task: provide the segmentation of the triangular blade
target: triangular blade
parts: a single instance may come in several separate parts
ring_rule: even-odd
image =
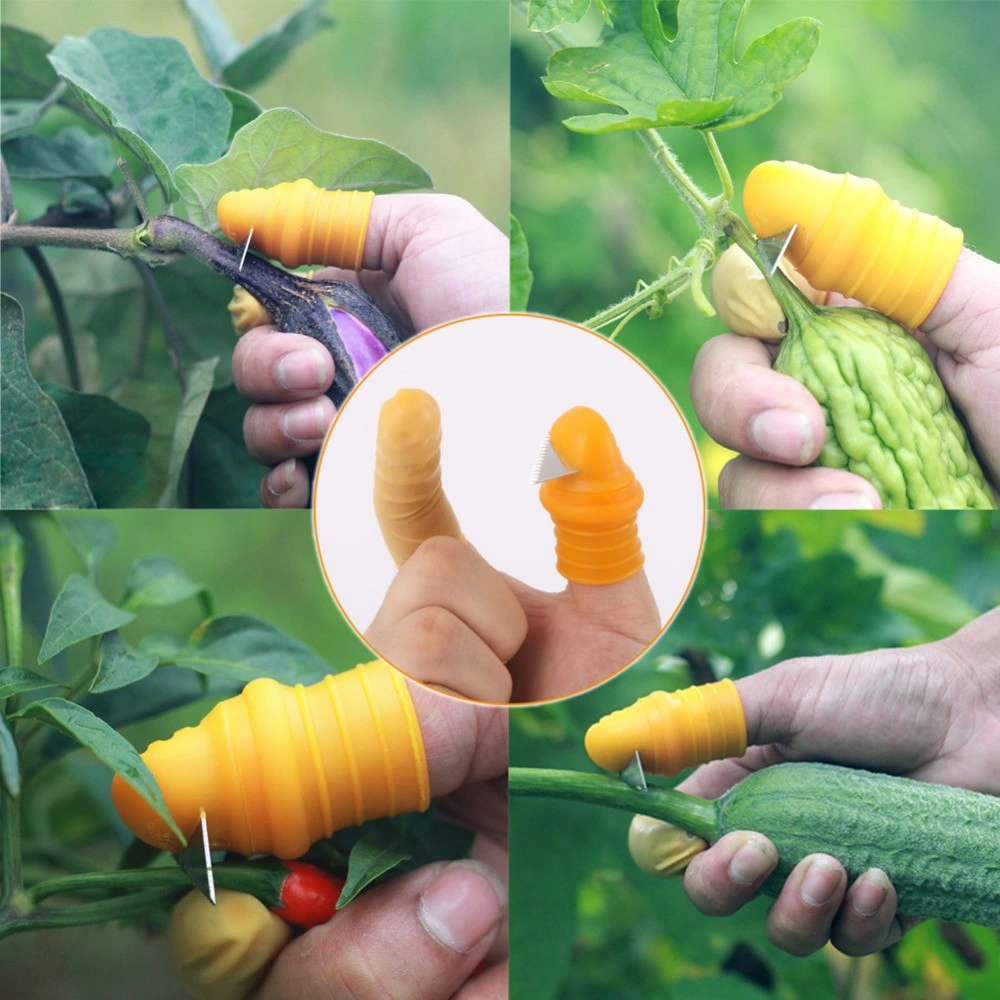
[[[619,776],[621,780],[634,789],[641,791],[647,791],[648,787],[645,776],[639,753],[636,751],[633,758],[627,766],[620,772]]]
[[[768,275],[773,275],[786,251],[797,229],[797,225],[793,225],[790,229],[770,237],[757,239],[757,250],[769,267]]]
[[[538,485],[546,481],[579,471],[568,467],[560,460],[547,436],[540,450],[536,461],[531,481],[532,485]]]

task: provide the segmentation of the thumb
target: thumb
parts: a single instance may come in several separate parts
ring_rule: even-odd
[[[748,752],[742,759],[718,761],[701,767],[680,787],[691,793],[715,798],[750,772],[785,761],[818,760],[899,774],[912,773],[934,758],[947,739],[951,719],[949,687],[954,683],[955,664],[946,641],[904,649],[880,649],[852,656],[823,656],[790,660],[736,681],[746,717]]]

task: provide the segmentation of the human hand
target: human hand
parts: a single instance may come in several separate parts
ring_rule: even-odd
[[[1000,795],[1000,611],[986,613],[946,640],[907,649],[879,650],[855,656],[819,657],[788,661],[736,682],[746,715],[750,749],[744,757],[704,765],[678,787],[691,794],[714,799],[754,770],[787,761],[818,760],[854,766]],[[808,955],[829,940],[846,955],[864,955],[890,946],[917,920],[897,917],[895,891],[882,871],[870,870],[848,888],[845,868],[834,857],[814,854],[796,866],[768,914],[768,932],[773,944],[796,955]],[[735,831],[692,859],[684,875],[684,889],[699,910],[709,915],[730,915],[752,899],[778,862],[777,850],[766,837],[751,831]]]
[[[618,583],[596,586],[569,583],[560,594],[540,591],[495,570],[469,543],[441,536],[427,539],[401,567],[365,637],[383,657],[417,680],[478,700],[501,703],[550,699],[580,691],[612,675],[640,655],[661,630],[660,616],[643,570]]]
[[[810,466],[822,450],[827,431],[820,407],[810,392],[792,377],[771,370],[778,347],[729,333],[709,340],[700,350],[692,372],[691,391],[696,412],[706,430],[717,442],[742,454],[725,465],[719,480],[720,503],[726,508],[880,508],[882,503],[875,488],[861,477],[844,470]],[[949,395],[964,416],[988,477],[995,487],[1000,480],[1000,266],[963,247],[943,294],[915,335],[927,349]],[[828,305],[856,304],[830,292]]]
[[[374,198],[364,250],[364,269],[359,273],[327,269],[319,276],[358,283],[392,319],[403,337],[441,323],[476,313],[508,311],[509,305],[508,239],[462,198],[437,194],[391,194]],[[309,475],[303,457],[317,453],[334,415],[334,403],[324,394],[334,380],[333,358],[310,337],[289,331],[277,337],[274,325],[252,328],[239,341],[233,354],[233,379],[239,391],[252,402],[244,421],[244,439],[252,457],[273,468],[262,478],[260,493],[263,506],[279,508],[305,507],[309,500]]]
[[[288,925],[251,896],[226,892],[215,909],[199,892],[187,896],[175,910],[170,931],[176,962],[187,985],[200,1000],[277,1000],[284,997],[365,1000],[391,996],[400,1000],[499,1000],[506,997],[507,813],[504,777],[507,766],[506,713],[453,700],[410,684],[425,746],[432,793],[441,812],[477,832],[469,860],[435,863],[365,891],[329,921],[293,939]]]

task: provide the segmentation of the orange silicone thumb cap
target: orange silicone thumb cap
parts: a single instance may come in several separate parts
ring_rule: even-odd
[[[377,433],[373,500],[376,517],[385,543],[397,566],[401,566],[425,540],[438,535],[462,540],[462,533],[452,508],[443,490],[440,463],[442,432],[439,406],[433,396],[419,389],[401,389],[381,406]]]
[[[638,752],[644,769],[653,774],[672,776],[690,767],[713,760],[742,755],[746,749],[747,733],[743,708],[737,688],[731,680],[725,679],[708,685],[701,685],[673,692],[657,691],[639,699],[632,705],[605,716],[589,728],[585,738],[586,751],[596,765],[608,771],[620,772]]]
[[[544,482],[540,488],[540,501],[553,519],[556,539],[557,569],[564,578],[575,584],[602,585],[623,581],[638,572],[644,561],[635,518],[643,500],[643,490],[629,466],[623,460],[615,438],[604,418],[590,407],[577,406],[562,414],[554,423],[549,435],[549,444],[564,465],[577,471]]]

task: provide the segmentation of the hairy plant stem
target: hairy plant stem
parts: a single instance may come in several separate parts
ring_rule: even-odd
[[[727,204],[733,200],[735,194],[733,182],[729,171],[713,132],[703,130],[702,135],[707,145],[722,186],[722,196]]]
[[[602,805],[632,813],[640,813],[664,820],[706,840],[715,840],[718,830],[716,808],[713,802],[670,789],[651,787],[644,791],[633,788],[616,777],[562,770],[512,767],[509,771],[508,782],[509,795],[556,798]]]
[[[51,304],[63,353],[66,363],[71,388],[79,393],[83,388],[81,372],[70,320],[57,280],[40,249],[34,246],[27,246],[25,251],[41,281]]]
[[[706,232],[708,216],[713,208],[711,201],[691,179],[684,169],[668,144],[655,129],[644,129],[637,134],[663,172],[694,216],[702,230]]]
[[[173,370],[183,392],[186,390],[183,365],[183,350],[180,336],[171,316],[168,306],[149,265],[141,260],[134,260],[133,263],[143,283],[146,293],[149,307],[157,316],[163,329]]]
[[[0,240],[5,248],[48,246],[113,252],[126,259],[138,258],[153,266],[171,262],[180,258],[178,253],[164,252],[156,247],[140,242],[139,235],[146,227],[140,226],[135,229],[117,228],[89,229],[74,229],[62,227],[7,224],[0,227]]]

